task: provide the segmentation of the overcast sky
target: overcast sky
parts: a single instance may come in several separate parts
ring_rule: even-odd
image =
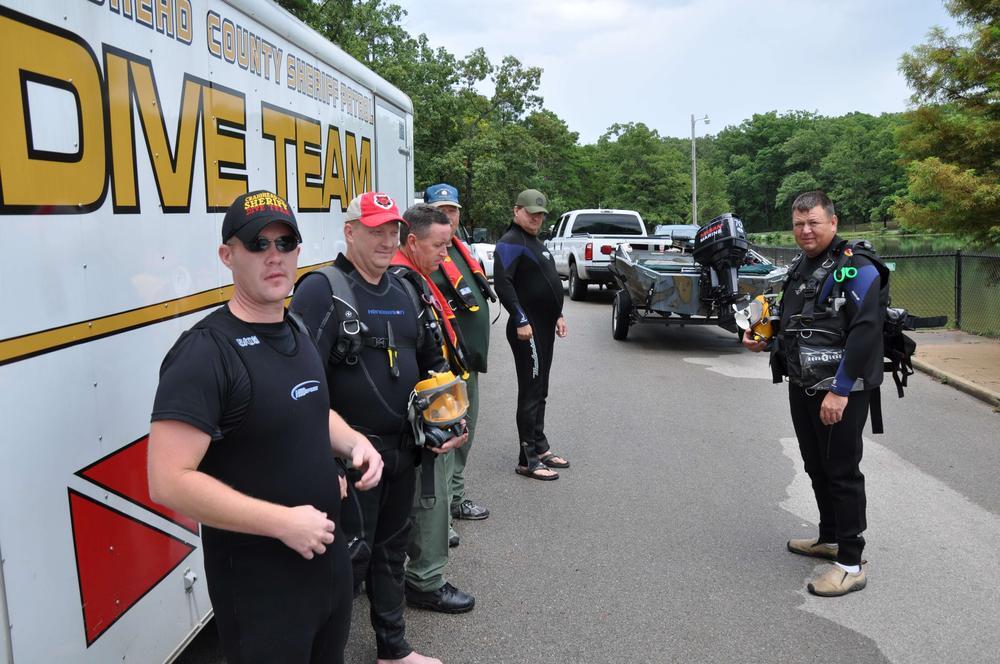
[[[831,116],[860,111],[874,114],[906,110],[910,91],[897,69],[900,56],[924,40],[931,26],[939,25],[954,33],[958,29],[940,0],[511,0],[502,2],[475,0],[390,0],[408,11],[403,25],[413,37],[426,32],[433,47],[442,46],[460,58],[482,45],[494,64],[510,53],[527,66],[542,66],[541,92],[546,107],[562,118],[584,143],[594,142],[614,122],[640,121],[668,136],[690,137],[690,114],[709,115],[711,126],[697,125],[697,134],[712,133],[766,111],[808,110]]]

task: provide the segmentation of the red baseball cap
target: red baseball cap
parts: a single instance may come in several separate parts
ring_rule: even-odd
[[[370,227],[376,227],[386,223],[395,222],[407,223],[400,215],[396,203],[389,195],[379,192],[366,192],[351,201],[345,213],[345,221],[359,221],[364,225]]]

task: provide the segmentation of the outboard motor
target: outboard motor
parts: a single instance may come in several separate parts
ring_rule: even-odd
[[[708,223],[700,227],[695,236],[693,255],[695,261],[703,266],[707,274],[707,283],[703,282],[702,298],[717,301],[722,312],[729,309],[727,305],[738,298],[738,271],[749,249],[749,244],[741,220],[730,213],[726,213],[713,219]]]

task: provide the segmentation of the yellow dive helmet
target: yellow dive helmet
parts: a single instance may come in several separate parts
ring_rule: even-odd
[[[733,305],[735,321],[739,329],[751,331],[751,338],[755,341],[769,341],[774,335],[774,323],[779,317],[777,313],[777,303],[780,298],[780,294],[757,295],[753,300],[737,303]]]
[[[441,373],[432,373],[431,377],[417,383],[414,387],[415,401],[422,412],[422,417],[425,423],[435,427],[446,428],[461,421],[466,415],[469,404],[466,382],[450,371]]]

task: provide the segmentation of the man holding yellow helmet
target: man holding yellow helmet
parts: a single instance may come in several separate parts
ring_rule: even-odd
[[[380,484],[367,492],[350,491],[343,512],[343,536],[347,538],[354,568],[355,590],[364,582],[371,607],[371,621],[375,631],[378,664],[441,664],[439,660],[414,652],[405,638],[404,605],[404,569],[415,485],[414,457],[415,447],[407,409],[415,385],[423,378],[450,370],[442,351],[440,331],[411,283],[387,271],[397,250],[400,225],[406,225],[394,201],[384,193],[368,192],[352,200],[345,214],[344,236],[348,251],[338,256],[333,266],[307,274],[299,283],[292,301],[292,310],[301,315],[326,359],[326,371],[331,400],[351,426],[367,435],[386,463]],[[445,439],[437,450],[444,452],[464,443],[465,434]]]
[[[474,609],[475,599],[445,581],[443,572],[448,560],[450,508],[450,483],[455,459],[450,449],[439,446],[445,439],[460,440],[458,447],[467,441],[466,418],[468,407],[468,393],[463,378],[469,375],[460,330],[453,323],[455,315],[438,287],[429,277],[446,257],[452,234],[452,228],[446,215],[434,207],[421,204],[412,207],[405,212],[406,229],[389,272],[409,281],[422,291],[424,301],[433,303],[426,312],[436,318],[441,334],[441,341],[452,371],[438,373],[416,384],[411,402],[411,416],[416,439],[424,444],[413,508],[413,526],[408,547],[409,560],[406,571],[406,599],[410,606],[446,613],[462,613]]]

